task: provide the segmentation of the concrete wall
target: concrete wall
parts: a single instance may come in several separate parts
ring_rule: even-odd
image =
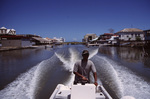
[[[24,41],[20,40],[2,40],[1,43],[2,43],[2,47],[19,47],[32,46],[32,43],[31,42],[27,40],[22,40]]]
[[[29,41],[22,41],[22,42],[21,46],[24,47],[28,46],[32,46],[32,43]]]

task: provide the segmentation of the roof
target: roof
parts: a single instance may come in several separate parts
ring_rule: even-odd
[[[115,35],[112,33],[105,33],[102,35]]]
[[[5,27],[1,27],[0,29],[7,29]]]
[[[15,31],[15,29],[11,29],[11,31]]]
[[[87,36],[96,35],[95,33],[91,34],[86,34]]]
[[[37,37],[32,37],[32,38],[41,42],[49,42],[49,41],[43,38]]]
[[[95,34],[87,34],[83,37],[86,38],[90,37],[88,36],[97,37],[97,35]]]
[[[146,31],[150,31],[150,29],[148,30],[143,30]]]
[[[7,33],[11,32],[10,31],[10,29],[7,29]]]
[[[118,32],[143,32],[143,30],[135,28],[126,28],[120,31]]]
[[[49,40],[55,40],[47,37],[44,39]]]
[[[26,38],[27,39],[29,38],[21,35],[10,35],[6,34],[8,35],[0,35],[1,38],[14,39],[21,39]]]

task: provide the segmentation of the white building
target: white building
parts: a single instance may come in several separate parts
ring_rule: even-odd
[[[110,39],[108,39],[108,43],[112,44],[113,45],[117,44],[117,43],[119,36],[117,35],[113,35],[113,37],[112,35]]]
[[[144,34],[143,30],[135,28],[126,28],[116,33],[118,36],[119,34],[119,40],[126,41],[132,41],[141,40],[145,40]]]
[[[87,42],[91,41],[95,39],[98,39],[98,36],[97,35],[93,33],[94,34],[87,34],[85,35],[83,40],[81,41],[86,42]]]
[[[65,39],[61,37],[59,38],[54,37],[53,39],[55,39],[56,43],[61,43],[65,42]]]
[[[8,29],[4,27],[1,27],[0,30],[0,35],[4,34],[15,35],[16,35],[16,31],[13,29]]]

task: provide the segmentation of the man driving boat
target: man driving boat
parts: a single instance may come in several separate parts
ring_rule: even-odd
[[[89,54],[88,50],[83,50],[82,55],[83,59],[82,57],[82,60],[77,61],[74,65],[73,74],[74,72],[75,76],[74,84],[81,83],[81,84],[90,83],[90,77],[89,77],[91,70],[93,72],[94,80],[95,80],[94,84],[97,86],[98,85],[97,80],[97,76],[96,69],[94,63],[90,60],[88,59],[89,55]]]

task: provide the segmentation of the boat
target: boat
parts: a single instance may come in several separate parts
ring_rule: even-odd
[[[66,86],[62,84],[58,84],[54,91],[49,99],[112,99],[112,98],[106,90],[102,85],[95,86],[94,84],[84,84],[86,85],[79,84],[68,86]]]

